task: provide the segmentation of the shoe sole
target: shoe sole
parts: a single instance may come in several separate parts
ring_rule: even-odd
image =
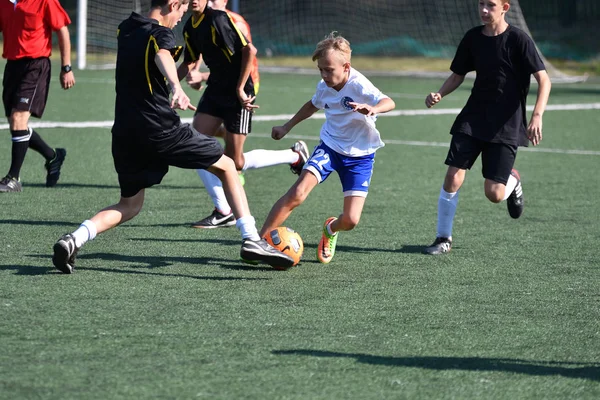
[[[244,251],[239,257],[246,263],[251,264],[260,262],[264,262],[274,268],[282,268],[287,269],[292,267],[294,263],[293,259],[288,259],[280,256],[274,255],[268,255],[260,254],[248,251]]]
[[[56,243],[53,248],[54,254],[52,258],[53,264],[57,269],[66,274],[70,274],[73,273],[73,267],[68,264],[69,254],[68,250],[59,243]]]
[[[234,221],[230,222],[224,223],[223,224],[207,226],[203,225],[191,224],[192,229],[193,228],[200,229],[205,229],[224,228],[233,226],[237,223]]]

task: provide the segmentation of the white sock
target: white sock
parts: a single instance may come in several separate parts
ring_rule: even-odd
[[[199,176],[203,182],[206,189],[213,202],[216,209],[220,212],[225,215],[231,214],[231,208],[228,203],[223,189],[222,184],[218,177],[206,170],[198,169],[197,172]]]
[[[298,153],[295,152],[290,149],[284,150],[264,150],[260,149],[244,153],[245,163],[242,171],[249,169],[254,169],[276,165],[283,164],[292,164],[298,161],[299,157]]]
[[[505,193],[503,199],[504,200],[506,200],[514,190],[517,185],[518,181],[516,177],[511,174],[508,179],[505,189]]]
[[[255,220],[253,216],[245,216],[236,220],[236,226],[240,231],[243,239],[249,239],[255,241],[260,240],[257,229],[255,224]]]
[[[438,202],[437,237],[441,237],[452,238],[452,233],[453,222],[458,202],[459,192],[449,193],[445,191],[442,186]]]
[[[72,235],[75,239],[75,244],[77,248],[82,247],[87,241],[92,240],[96,237],[97,233],[97,229],[95,224],[90,220],[85,220],[78,229],[73,232]]]
[[[326,226],[327,231],[330,235],[334,236],[338,233],[337,232],[333,232],[331,228],[331,225],[333,221],[329,223]]]

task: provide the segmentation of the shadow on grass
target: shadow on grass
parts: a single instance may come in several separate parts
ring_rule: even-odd
[[[126,274],[133,274],[164,277],[187,278],[200,280],[221,281],[229,281],[246,280],[250,281],[267,280],[270,278],[257,278],[207,276],[188,275],[171,273],[167,273],[151,272],[132,269],[125,270],[121,269],[94,267],[85,267],[76,268],[75,272],[80,271],[93,271]],[[0,271],[14,271],[16,275],[34,276],[55,274],[64,275],[63,273],[52,267],[47,267],[28,265],[14,266],[16,265],[0,265]]]
[[[62,183],[57,184],[56,188],[73,188],[77,189],[81,188],[90,189],[112,189],[118,191],[121,188],[117,185],[101,184],[69,183],[64,183],[60,182]],[[157,189],[161,190],[184,189],[200,189],[204,190],[204,186],[183,186],[179,185],[159,184],[161,185],[156,185],[151,188],[153,190]],[[23,186],[41,188],[46,188],[45,183],[27,183]],[[116,195],[117,201],[119,193],[117,191]]]
[[[71,226],[76,225],[72,222],[68,221],[53,221],[31,220],[3,219],[5,220],[0,220],[0,224],[28,225],[39,226]]]
[[[357,362],[366,364],[390,366],[421,368],[435,370],[495,371],[525,374],[528,375],[545,376],[558,375],[570,378],[590,379],[596,381],[600,381],[600,363],[588,363],[545,361],[515,359],[468,357],[392,357],[355,353],[347,353],[302,349],[294,350],[274,350],[271,354],[280,355],[293,355],[338,358],[355,358]]]

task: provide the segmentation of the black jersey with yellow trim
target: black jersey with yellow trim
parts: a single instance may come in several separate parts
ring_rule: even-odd
[[[155,62],[155,57],[160,49],[167,49],[176,59],[181,55],[182,47],[176,45],[175,35],[171,29],[160,25],[158,21],[145,17],[134,12],[119,25],[117,33],[118,37],[118,43],[116,69],[116,89],[115,122],[112,132],[126,134],[132,131],[145,132],[149,136],[169,131],[180,124],[180,117],[170,106],[170,87]]]
[[[184,62],[189,63],[197,61],[201,55],[204,62],[210,70],[210,75],[207,84],[227,90],[235,90],[241,70],[242,54],[241,50],[249,43],[247,39],[236,26],[228,13],[220,10],[215,10],[207,6],[204,12],[198,16],[193,14],[186,22],[183,29],[185,45]],[[252,80],[250,76],[245,86],[246,93],[254,93]]]

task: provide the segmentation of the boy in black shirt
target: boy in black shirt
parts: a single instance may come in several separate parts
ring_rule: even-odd
[[[145,189],[160,183],[170,166],[192,169],[209,169],[224,182],[225,192],[232,206],[243,240],[240,256],[244,260],[254,262],[261,261],[277,267],[293,266],[293,259],[275,249],[259,236],[233,161],[223,154],[223,149],[216,139],[197,132],[188,124],[182,124],[174,108],[195,110],[180,84],[175,63],[182,49],[177,46],[172,28],[180,21],[188,6],[188,0],[152,0],[151,9],[147,17],[134,13],[119,25],[116,76],[116,93],[115,120],[112,131],[112,152],[121,190],[120,202],[102,210],[72,233],[63,235],[54,246],[53,265],[64,273],[73,273],[77,251],[88,241],[94,239],[96,235],[134,218],[140,211],[144,203]]]
[[[477,158],[481,154],[483,170],[485,195],[491,202],[498,203],[506,199],[509,213],[512,218],[519,218],[525,206],[519,173],[513,167],[516,157],[518,146],[527,146],[528,139],[535,146],[542,140],[542,116],[545,109],[550,91],[551,83],[533,42],[527,34],[506,22],[505,15],[510,8],[510,0],[479,0],[479,13],[484,25],[469,30],[462,39],[450,68],[453,73],[444,83],[437,93],[430,93],[425,100],[427,107],[432,107],[461,85],[467,72],[476,71],[476,78],[471,94],[465,106],[454,122],[450,132],[453,136],[445,163],[449,166],[439,198],[437,232],[436,238],[432,245],[424,249],[425,254],[442,254],[450,251],[452,243],[452,226],[458,200],[458,192],[465,179],[466,170],[471,168]],[[525,102],[529,89],[531,73],[539,84],[536,103],[531,120],[527,126]]]

